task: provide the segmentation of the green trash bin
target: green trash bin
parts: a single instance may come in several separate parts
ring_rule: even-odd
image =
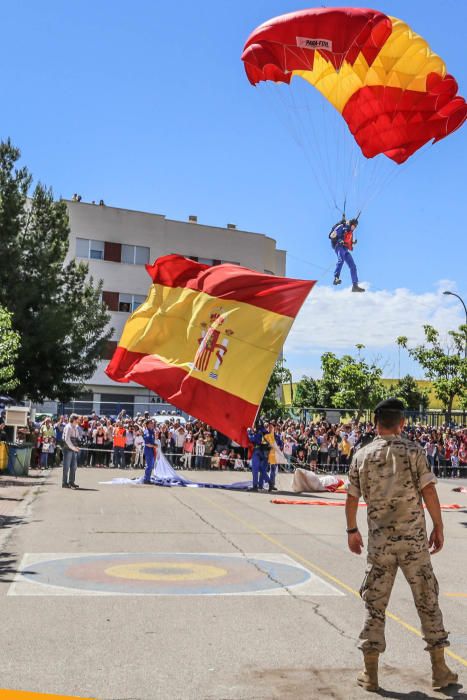
[[[8,443],[8,473],[15,476],[28,476],[31,456],[32,444],[24,443],[19,444],[17,443]]]

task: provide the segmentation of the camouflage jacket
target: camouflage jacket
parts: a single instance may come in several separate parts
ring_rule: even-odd
[[[415,443],[399,436],[391,436],[379,436],[369,444],[357,451],[353,458],[349,473],[348,493],[356,497],[362,496],[367,505],[368,528],[370,538],[380,536],[396,541],[410,539],[414,537],[419,540],[426,537],[425,519],[422,505],[421,490],[430,483],[436,483],[436,478],[430,470],[424,451]]]

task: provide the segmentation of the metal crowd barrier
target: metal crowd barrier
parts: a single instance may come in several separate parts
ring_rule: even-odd
[[[141,460],[137,460],[137,452],[133,450],[124,450],[124,465],[119,467],[113,461],[114,448],[98,448],[90,446],[81,446],[78,458],[78,467],[84,467],[121,468],[125,469],[144,468],[144,454],[141,455]],[[238,458],[242,465],[241,469],[230,464],[225,467],[211,467],[211,456],[191,454],[191,458],[187,459],[187,453],[164,452],[164,454],[175,470],[251,471],[251,465],[248,459]],[[467,478],[467,464],[454,467],[450,465],[435,465],[433,473],[440,478]],[[317,464],[316,472],[323,475],[347,474],[349,470],[349,463],[337,463],[330,464]],[[308,469],[310,464],[291,458],[290,463],[283,465],[279,465],[279,471],[293,473],[297,467]],[[57,446],[53,462],[49,467],[60,466],[62,462],[60,446]],[[104,464],[96,463],[94,458],[98,455],[107,455],[109,459],[104,459]],[[133,466],[141,461],[137,467]]]

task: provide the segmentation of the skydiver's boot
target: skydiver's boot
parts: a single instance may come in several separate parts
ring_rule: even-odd
[[[432,668],[432,686],[434,690],[439,690],[451,684],[457,683],[458,679],[458,675],[450,670],[445,661],[444,654],[444,647],[431,650],[430,653]]]
[[[357,675],[357,683],[366,690],[371,692],[375,692],[379,689],[378,678],[378,667],[379,653],[377,652],[364,654],[364,669]]]
[[[365,289],[360,287],[359,286],[358,284],[354,284],[352,287],[352,292],[365,292]]]
[[[334,278],[333,285],[337,285],[341,284],[341,279],[337,276]]]

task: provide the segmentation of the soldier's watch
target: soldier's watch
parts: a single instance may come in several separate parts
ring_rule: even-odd
[[[352,534],[358,532],[358,527],[354,527],[356,528],[347,528],[346,530],[347,534]]]

